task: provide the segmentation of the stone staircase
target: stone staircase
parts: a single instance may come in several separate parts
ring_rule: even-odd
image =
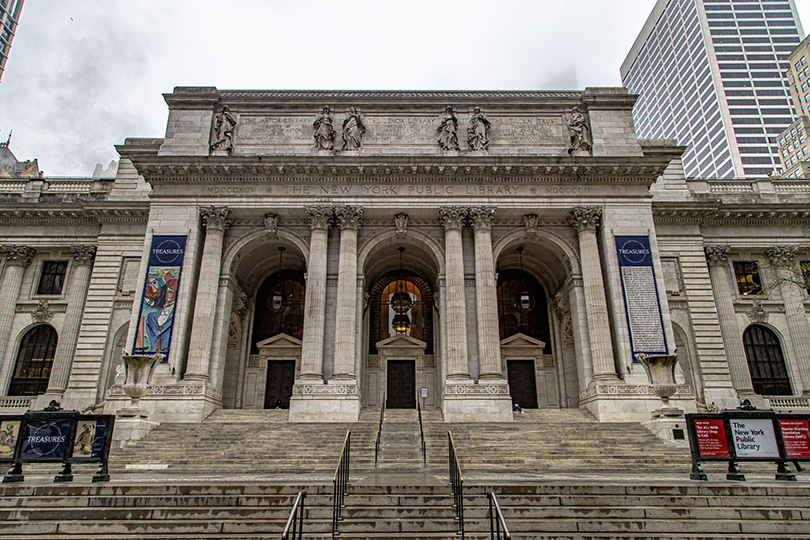
[[[378,462],[378,466],[386,469],[403,470],[412,470],[421,468],[423,464],[417,411],[412,409],[387,409],[384,414],[383,427],[381,434],[380,451]]]

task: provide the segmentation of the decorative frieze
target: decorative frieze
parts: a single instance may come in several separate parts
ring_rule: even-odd
[[[479,384],[449,384],[444,387],[444,393],[448,395],[508,395],[508,385],[504,384],[487,384],[482,382]]]
[[[357,386],[353,384],[294,384],[293,389],[293,394],[297,396],[344,396],[357,395]]]

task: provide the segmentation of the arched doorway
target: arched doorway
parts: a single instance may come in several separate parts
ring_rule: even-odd
[[[776,334],[767,327],[760,325],[751,325],[744,332],[743,339],[748,365],[754,391],[761,395],[793,395],[779,340]]]
[[[44,394],[47,389],[58,339],[56,330],[49,325],[39,325],[29,330],[23,337],[20,343],[15,367],[7,395],[15,396],[36,395]]]

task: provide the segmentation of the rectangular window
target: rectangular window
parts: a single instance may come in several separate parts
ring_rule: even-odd
[[[66,273],[67,265],[67,261],[45,261],[43,265],[42,271],[37,291],[37,295],[61,295]]]

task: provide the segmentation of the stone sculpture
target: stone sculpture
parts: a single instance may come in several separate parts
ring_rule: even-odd
[[[343,133],[342,137],[344,142],[342,149],[345,150],[359,150],[362,142],[362,137],[366,130],[361,118],[354,107],[352,107],[343,123]]]
[[[578,107],[574,107],[567,123],[569,132],[569,144],[568,153],[570,154],[576,151],[581,151],[590,152],[592,147],[592,140],[590,130],[587,123],[587,117],[580,111]]]
[[[438,142],[442,150],[447,150],[458,151],[459,149],[457,133],[458,120],[451,106],[445,108],[445,115],[440,125],[437,129],[439,135]]]
[[[468,130],[468,142],[469,146],[472,151],[486,151],[488,146],[488,131],[491,125],[490,121],[484,116],[479,107],[475,107],[474,112],[470,119]]]
[[[224,106],[222,111],[216,117],[214,128],[213,139],[210,147],[211,151],[222,150],[226,150],[229,154],[233,150],[233,137],[235,128],[237,124],[236,118],[230,111],[228,106]]]
[[[318,117],[313,124],[314,130],[314,135],[316,149],[321,150],[332,150],[334,146],[335,132],[333,125],[333,121],[330,115],[330,109],[328,106],[324,106],[322,112]]]

